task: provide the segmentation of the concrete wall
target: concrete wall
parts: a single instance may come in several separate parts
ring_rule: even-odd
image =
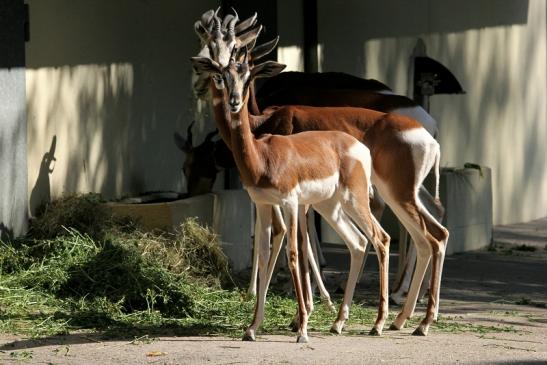
[[[447,66],[461,82],[468,94],[451,96],[434,96],[431,100],[431,114],[439,123],[443,166],[461,166],[468,161],[491,167],[493,188],[493,216],[495,225],[529,220],[547,215],[547,139],[546,4],[543,0],[476,0],[472,1],[444,0],[386,0],[381,2],[354,0],[338,1],[318,0],[319,58],[321,71],[344,71],[355,75],[384,81],[400,94],[412,95],[410,58],[419,37],[425,41],[427,54]],[[292,69],[299,69],[298,42],[298,27],[290,22],[278,27],[280,34],[287,33],[295,43],[282,41],[281,60],[290,64]],[[292,19],[291,9],[280,6],[279,19]]]
[[[27,225],[27,173],[26,114],[24,54],[24,9],[22,0],[8,0],[0,2],[0,240],[10,239],[25,233]]]
[[[165,0],[159,2],[147,0],[29,0],[31,19],[31,41],[27,44],[28,180],[31,208],[48,197],[76,191],[98,191],[109,197],[150,190],[183,190],[184,183],[180,170],[183,158],[171,140],[174,130],[183,131],[191,120],[197,118],[197,141],[214,126],[204,103],[195,108],[190,91],[190,69],[188,58],[196,53],[198,43],[191,26],[204,10],[216,7],[217,3],[209,0],[199,3]],[[467,91],[465,96],[433,96],[431,113],[439,122],[444,166],[459,166],[468,161],[492,167],[494,223],[507,223],[533,219],[547,214],[547,205],[537,203],[547,201],[547,148],[544,142],[547,136],[546,17],[546,6],[543,0],[482,0],[468,1],[446,0],[388,0],[381,2],[353,0],[340,1],[318,0],[319,58],[321,69],[342,71],[384,81],[400,93],[410,95],[410,58],[418,38],[424,39],[428,54],[451,69]],[[280,60],[290,64],[290,69],[302,69],[302,0],[294,2],[278,1],[278,31],[281,36]]]
[[[27,0],[30,7],[30,28],[31,38],[26,47],[27,54],[28,152],[28,185],[31,209],[40,202],[67,192],[99,192],[108,197],[118,197],[124,194],[156,190],[184,190],[185,183],[181,171],[183,156],[173,142],[173,131],[185,132],[187,126],[193,119],[197,119],[195,137],[197,142],[214,127],[207,107],[202,102],[196,109],[191,91],[189,58],[197,53],[200,44],[193,30],[193,24],[205,10],[216,7],[217,1],[208,0],[197,2],[170,0],[155,1],[115,0]]]

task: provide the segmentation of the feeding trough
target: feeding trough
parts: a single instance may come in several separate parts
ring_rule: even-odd
[[[212,193],[208,193],[184,199],[184,195],[172,192],[157,192],[124,199],[120,201],[105,203],[115,216],[129,216],[140,222],[145,229],[150,230],[158,229],[168,231],[173,231],[188,218],[196,217],[200,224],[211,228],[219,237],[220,244],[224,252],[228,257],[233,271],[237,272],[246,269],[251,266],[252,239],[254,224],[254,217],[252,204],[246,192],[241,190],[223,190]]]

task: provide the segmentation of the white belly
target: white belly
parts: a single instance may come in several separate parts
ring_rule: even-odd
[[[287,193],[283,193],[275,189],[269,188],[245,187],[254,203],[265,204],[282,205],[289,200],[294,201],[295,198],[298,204],[313,204],[330,198],[335,194],[338,187],[339,179],[339,174],[337,173],[329,177],[322,179],[301,181],[294,189]]]

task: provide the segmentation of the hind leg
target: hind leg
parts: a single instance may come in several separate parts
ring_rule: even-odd
[[[442,266],[446,244],[448,237],[448,231],[441,225],[416,201],[412,201],[402,204],[393,201],[393,210],[405,225],[411,235],[417,251],[417,258],[416,267],[408,295],[402,310],[393,323],[391,329],[399,329],[403,327],[407,319],[411,317],[414,312],[420,288],[422,284],[427,266],[431,259],[432,269],[432,274],[430,284],[430,293],[427,307],[426,316],[414,333],[416,335],[426,335],[430,325],[433,321],[438,310],[440,285]]]
[[[380,287],[378,315],[374,326],[370,333],[372,335],[381,335],[384,325],[388,315],[388,297],[389,293],[388,289],[389,277],[389,255],[390,237],[382,228],[371,212],[369,208],[366,204],[358,204],[364,201],[364,197],[360,197],[354,194],[354,199],[350,199],[344,206],[349,215],[371,242],[376,252],[379,266],[379,281]]]

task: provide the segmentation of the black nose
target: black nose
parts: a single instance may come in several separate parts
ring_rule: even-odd
[[[230,98],[229,103],[232,106],[237,106],[239,104],[239,100],[240,100],[239,94],[232,94]]]

